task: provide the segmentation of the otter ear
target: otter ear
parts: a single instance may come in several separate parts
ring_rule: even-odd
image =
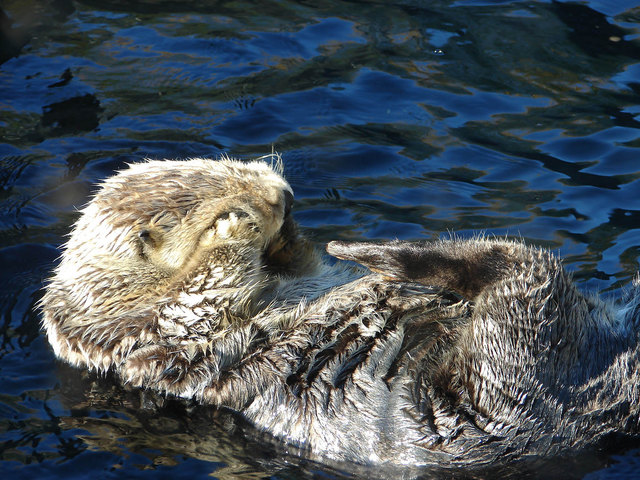
[[[143,251],[148,248],[154,249],[161,245],[163,237],[162,233],[159,229],[151,228],[146,228],[148,229],[143,229],[138,232],[138,237],[143,247]]]

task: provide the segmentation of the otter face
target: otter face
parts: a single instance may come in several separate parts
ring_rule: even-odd
[[[251,318],[280,274],[298,274],[298,257],[316,258],[306,254],[307,243],[298,236],[290,213],[293,195],[290,187],[277,170],[262,162],[245,163],[226,159],[218,161],[196,159],[185,161],[151,161],[133,165],[103,183],[95,196],[83,210],[66,245],[60,262],[41,302],[44,328],[57,356],[75,365],[88,365],[104,371],[124,360],[133,350],[160,343],[205,342],[212,334],[239,320]]]
[[[141,260],[153,264],[159,272],[171,275],[189,265],[201,262],[215,250],[228,247],[230,243],[262,252],[273,242],[291,208],[293,197],[292,190],[283,178],[264,163],[244,163],[228,161],[192,161],[186,162],[153,162],[134,166],[104,184],[102,190],[95,200],[103,213],[115,219],[114,228],[122,228],[122,219],[128,219],[125,229],[131,227],[129,241]]]
[[[171,296],[171,287],[184,290],[189,282],[198,277],[199,290],[236,286],[260,280],[268,255],[275,255],[289,242],[282,235],[294,235],[294,228],[283,228],[285,222],[292,223],[289,213],[293,199],[291,188],[279,173],[263,162],[244,163],[227,159],[218,161],[196,159],[185,161],[152,161],[133,165],[103,183],[94,198],[83,211],[75,226],[49,291],[66,291],[67,302],[97,306],[118,301],[125,302],[134,297],[156,295]]]

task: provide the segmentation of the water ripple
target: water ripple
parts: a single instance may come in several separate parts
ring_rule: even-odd
[[[619,293],[637,271],[640,252],[640,169],[637,159],[640,146],[640,18],[635,0],[535,1],[508,0],[301,2],[228,2],[156,0],[33,0],[1,4],[0,17],[0,309],[2,315],[0,423],[3,439],[0,467],[14,477],[76,477],[120,470],[132,477],[143,476],[146,468],[175,473],[168,465],[177,465],[186,475],[223,474],[300,477],[316,474],[304,465],[273,465],[271,450],[254,462],[260,448],[216,430],[209,437],[194,425],[177,427],[170,410],[152,425],[131,398],[114,397],[108,387],[89,386],[70,372],[59,372],[39,332],[39,319],[32,307],[79,208],[89,199],[96,182],[140,158],[215,157],[223,152],[249,159],[276,150],[283,154],[286,174],[297,196],[293,214],[309,237],[320,243],[335,239],[433,239],[454,232],[508,235],[557,250],[583,287]],[[569,473],[573,477],[604,467],[610,459],[602,457]],[[87,391],[106,403],[100,413],[88,407]],[[621,456],[622,465],[634,463],[633,456]],[[323,469],[321,474],[343,476]]]

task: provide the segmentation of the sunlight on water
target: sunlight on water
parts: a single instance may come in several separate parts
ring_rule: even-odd
[[[147,477],[149,473],[171,475],[176,464],[185,476],[307,478],[341,476],[345,473],[304,462],[259,440],[249,439],[225,417],[188,416],[176,405],[165,406],[161,417],[147,412],[143,399],[57,365],[39,330],[39,317],[33,308],[78,209],[88,200],[94,184],[129,163],[145,158],[215,157],[223,153],[249,159],[276,150],[283,155],[287,177],[296,193],[294,216],[318,244],[336,239],[434,239],[452,232],[508,235],[557,250],[582,287],[618,294],[637,271],[640,252],[640,107],[640,13],[636,1],[512,1],[293,2],[123,0],[10,0],[0,5],[0,243],[2,327],[0,412],[3,478],[84,478],[91,476]],[[579,460],[565,475],[624,479],[638,461],[636,453]]]

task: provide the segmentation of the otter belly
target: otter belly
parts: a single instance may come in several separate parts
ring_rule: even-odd
[[[241,410],[243,416],[260,429],[317,457],[363,464],[435,465],[447,462],[453,453],[463,451],[466,440],[459,434],[468,423],[445,396],[444,385],[451,382],[450,364],[455,354],[452,348],[461,332],[469,324],[469,305],[457,297],[417,285],[392,284],[375,275],[334,290],[328,298],[321,299],[306,312],[305,335],[314,340],[293,353],[296,360],[284,382],[270,385],[247,406]],[[280,356],[290,356],[285,339]],[[334,324],[326,325],[327,318],[336,320]]]

